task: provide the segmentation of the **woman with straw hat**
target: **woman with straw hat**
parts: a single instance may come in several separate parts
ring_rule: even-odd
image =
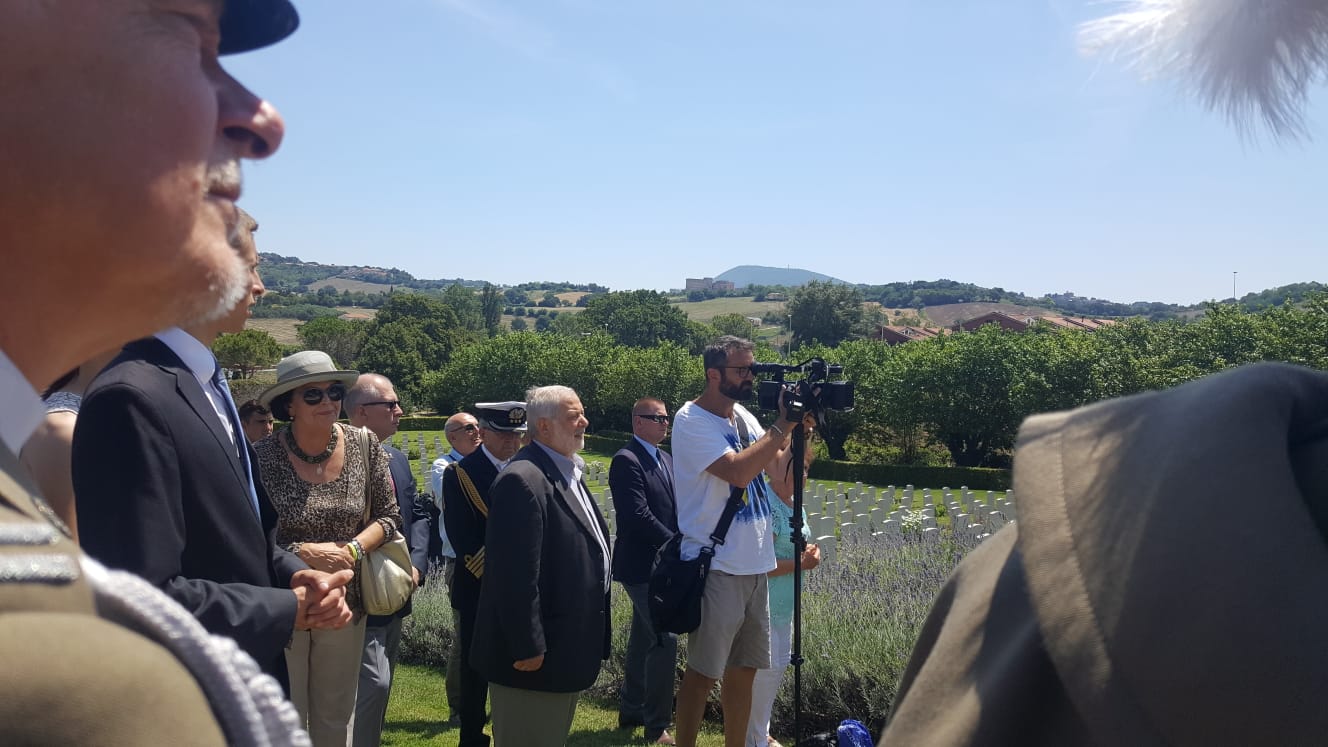
[[[258,401],[288,425],[254,444],[263,483],[279,515],[277,540],[315,569],[330,572],[358,566],[365,553],[373,551],[398,530],[401,520],[389,475],[388,460],[373,433],[367,434],[367,456],[356,431],[338,423],[345,391],[358,379],[358,371],[338,370],[328,354],[320,351],[302,351],[282,359],[277,367],[278,382],[261,394]],[[287,653],[292,699],[316,745],[345,745],[354,708],[364,634],[364,619],[358,584],[348,586],[348,603],[356,614],[355,622],[339,630],[296,631]],[[365,523],[366,500],[370,519]]]

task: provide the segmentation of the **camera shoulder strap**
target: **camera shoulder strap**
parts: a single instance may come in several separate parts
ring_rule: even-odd
[[[746,502],[746,487],[731,487],[730,496],[722,514],[714,530],[710,535],[711,543],[707,548],[703,548],[701,552],[713,555],[716,546],[724,544],[726,535],[734,518]],[[749,434],[745,418],[739,413],[735,411],[734,415],[739,436],[739,452],[748,446]]]

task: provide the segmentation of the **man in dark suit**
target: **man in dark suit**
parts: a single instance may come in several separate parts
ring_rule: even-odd
[[[671,723],[678,636],[666,631],[657,631],[652,623],[648,605],[649,578],[657,550],[676,534],[678,528],[674,492],[672,456],[658,447],[668,432],[668,413],[664,402],[654,398],[642,398],[633,405],[632,417],[633,438],[612,457],[609,473],[609,483],[616,514],[617,534],[612,553],[612,577],[622,584],[633,605],[633,616],[625,660],[624,682],[619,692],[619,728],[644,725],[646,741],[662,744],[674,744],[667,730]]]
[[[610,650],[609,588],[610,570],[607,527],[582,479],[585,463],[579,456],[588,422],[577,393],[564,386],[533,387],[527,394],[527,412],[534,440],[517,454],[491,487],[485,582],[481,588],[470,661],[490,682],[495,747],[537,747],[563,745],[569,732],[580,692],[593,684]]]
[[[517,452],[526,429],[526,403],[517,401],[477,404],[475,414],[482,432],[482,444],[467,456],[446,468],[442,476],[443,518],[457,557],[450,591],[453,608],[457,611],[459,648],[457,657],[447,665],[459,667],[460,747],[484,747],[490,743],[483,731],[488,681],[471,662],[470,654],[476,623],[476,613],[486,566],[486,535],[490,502],[490,488],[499,473]]]
[[[237,247],[250,271],[250,290],[224,317],[186,329],[174,328],[128,345],[93,382],[84,399],[73,438],[73,475],[83,548],[107,566],[134,572],[160,588],[197,617],[207,631],[231,637],[269,673],[286,683],[284,649],[295,629],[344,626],[352,617],[344,601],[344,585],[353,577],[350,571],[329,574],[315,571],[274,543],[277,516],[251,467],[254,459],[220,368],[208,347],[220,333],[242,331],[251,306],[263,292],[252,235],[253,220],[242,214],[245,225]]]
[[[343,404],[352,426],[367,428],[377,436],[389,458],[390,476],[403,520],[403,532],[410,550],[414,580],[418,586],[428,570],[429,519],[424,505],[416,500],[417,484],[408,459],[401,451],[387,444],[387,439],[397,432],[402,410],[392,382],[382,375],[362,372],[353,386],[346,392]],[[401,640],[402,619],[412,611],[408,600],[406,605],[394,615],[369,616],[366,623],[365,641],[357,690],[352,743],[355,747],[375,747],[379,745]]]

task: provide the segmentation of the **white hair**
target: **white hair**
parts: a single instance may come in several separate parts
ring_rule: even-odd
[[[532,429],[537,427],[538,420],[542,418],[555,420],[559,417],[562,405],[570,399],[579,397],[571,387],[556,385],[530,387],[525,394],[527,422]]]
[[[1208,108],[1222,111],[1245,135],[1250,133],[1260,118],[1275,137],[1293,139],[1307,136],[1304,113],[1309,87],[1321,79],[1328,65],[1328,0],[1128,0],[1122,12],[1084,24],[1080,30],[1081,45],[1089,54],[1102,51],[1127,57],[1147,75],[1176,78]]]

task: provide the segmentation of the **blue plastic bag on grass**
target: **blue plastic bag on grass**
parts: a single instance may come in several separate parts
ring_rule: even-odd
[[[864,725],[855,719],[844,719],[837,728],[837,747],[874,747],[870,734]]]

